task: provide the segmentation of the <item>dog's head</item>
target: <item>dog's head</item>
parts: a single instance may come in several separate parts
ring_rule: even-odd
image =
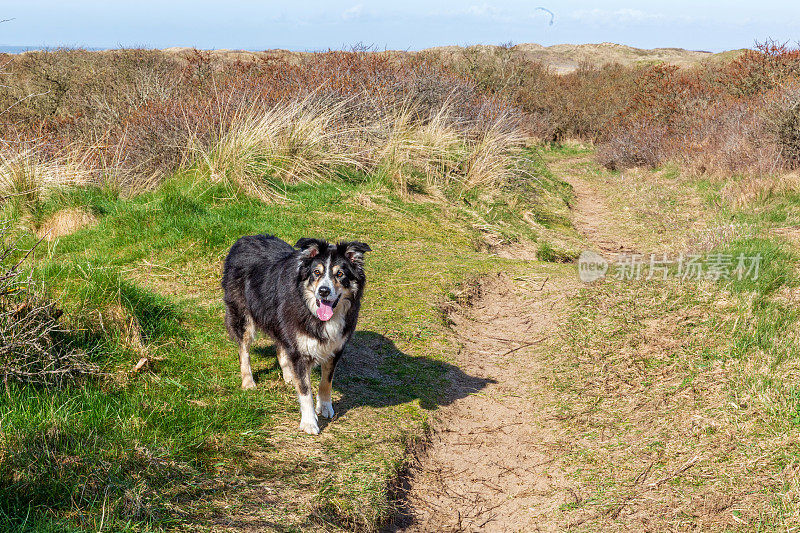
[[[323,321],[330,320],[338,309],[346,311],[359,294],[365,282],[363,266],[365,253],[372,250],[367,244],[355,241],[332,244],[322,240],[302,238],[294,245],[299,251],[299,272],[298,283],[305,302],[311,313]]]

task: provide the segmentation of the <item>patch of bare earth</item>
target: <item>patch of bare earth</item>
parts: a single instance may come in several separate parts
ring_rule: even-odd
[[[618,214],[612,212],[605,195],[600,193],[598,189],[605,189],[607,184],[604,180],[588,179],[589,169],[593,164],[591,158],[584,155],[556,161],[550,163],[550,168],[573,188],[574,200],[571,209],[572,224],[580,235],[603,255],[611,255],[625,253],[635,253],[636,248],[624,231],[620,231]]]
[[[621,253],[636,253],[633,245],[625,240],[625,238],[614,234],[608,222],[609,218],[609,213],[607,205],[602,201],[592,185],[583,180],[574,178],[567,180],[573,188],[575,195],[575,202],[573,215],[573,223],[578,232],[603,252],[616,254]]]
[[[98,220],[93,214],[81,208],[60,209],[44,222],[36,232],[37,237],[50,242],[60,237],[69,235],[83,228],[96,224]]]
[[[506,259],[522,260],[535,258],[537,253],[537,244],[529,241],[510,243],[506,242],[492,234],[486,234],[484,237],[484,243],[489,254]]]
[[[655,171],[642,168],[627,169],[623,172],[609,172],[591,159],[591,155],[584,155],[551,162],[551,169],[572,186],[575,196],[572,208],[572,221],[575,228],[589,245],[608,257],[620,254],[681,253],[708,249],[708,242],[723,239],[730,233],[730,221],[714,222],[715,217],[691,181],[672,168],[666,168]]]
[[[449,315],[455,334],[463,346],[455,362],[465,374],[488,380],[489,384],[479,392],[464,390],[470,385],[454,379],[451,393],[465,396],[437,412],[432,442],[412,470],[404,512],[392,529],[399,531],[559,531],[563,526],[561,508],[576,502],[575,484],[566,477],[560,468],[560,459],[568,445],[568,439],[555,420],[547,356],[541,352],[541,346],[554,332],[555,319],[570,289],[569,283],[540,279],[514,279],[502,275],[485,280],[471,305],[458,308]]]

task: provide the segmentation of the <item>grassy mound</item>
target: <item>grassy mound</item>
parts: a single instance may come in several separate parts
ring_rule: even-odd
[[[98,222],[48,243],[31,262],[31,274],[50,288],[64,312],[62,320],[74,333],[74,343],[96,360],[108,377],[98,383],[75,384],[56,391],[12,384],[0,398],[0,524],[7,530],[115,529],[146,530],[187,523],[200,524],[226,516],[245,522],[256,508],[263,519],[298,528],[373,529],[392,513],[391,490],[411,445],[425,436],[427,418],[444,400],[445,376],[460,370],[447,363],[452,346],[438,307],[447,292],[466,279],[513,264],[482,253],[485,234],[503,240],[536,239],[538,230],[525,219],[559,220],[552,212],[565,209],[560,187],[531,150],[521,162],[525,167],[515,185],[455,202],[398,192],[391,181],[352,170],[326,182],[282,184],[283,200],[262,200],[212,178],[207,169],[184,171],[149,193],[130,198],[96,187],[65,188],[36,202],[34,220],[75,207],[92,214]],[[282,382],[271,343],[261,339],[254,349],[255,391],[240,391],[235,348],[225,336],[219,279],[222,258],[239,235],[271,232],[291,242],[302,236],[364,240],[375,250],[368,260],[369,283],[359,328],[337,373],[334,398],[339,415],[316,439],[296,432],[297,408],[294,391]],[[18,230],[23,246],[35,242],[35,223]]]

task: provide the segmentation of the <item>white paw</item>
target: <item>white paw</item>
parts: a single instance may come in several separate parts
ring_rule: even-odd
[[[256,385],[252,377],[244,379],[243,378],[242,385],[242,389],[248,390],[249,389],[255,389]]]
[[[300,430],[312,435],[319,435],[320,431],[316,420],[306,421],[301,420],[299,427]]]
[[[329,419],[333,418],[334,414],[334,410],[332,406],[332,402],[328,401],[321,401],[323,402],[318,401],[315,409],[317,414],[321,416]]]
[[[293,376],[291,370],[285,369],[282,370],[283,375],[283,379],[286,383],[290,385],[294,383]]]

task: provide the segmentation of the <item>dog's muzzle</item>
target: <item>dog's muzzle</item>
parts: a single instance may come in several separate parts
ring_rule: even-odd
[[[316,301],[317,305],[317,316],[320,320],[325,321],[329,320],[333,315],[334,310],[338,303],[341,295],[336,295],[336,298],[331,298],[332,292],[329,287],[322,286],[317,291],[317,297]]]

